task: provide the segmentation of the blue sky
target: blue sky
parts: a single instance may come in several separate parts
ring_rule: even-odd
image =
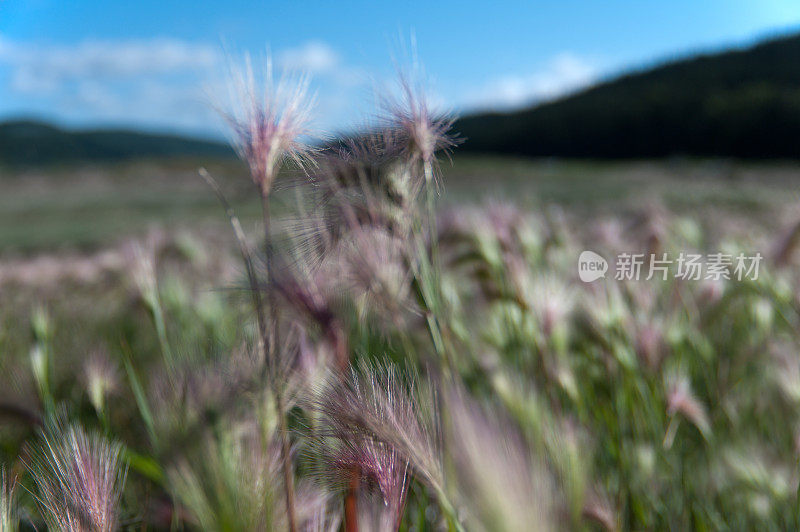
[[[433,100],[457,112],[488,108],[506,109],[557,96],[619,72],[688,53],[747,43],[758,38],[800,29],[800,2],[796,0],[673,0],[669,1],[567,0],[545,2],[413,1],[318,1],[298,2],[192,1],[0,0],[0,117],[37,116],[70,125],[117,125],[218,135],[221,127],[208,102],[224,91],[225,56],[249,51],[259,56],[269,50],[279,67],[308,70],[314,78],[320,128],[331,129],[351,127],[374,111],[373,89],[389,81],[397,63],[406,64],[412,41],[425,68]]]

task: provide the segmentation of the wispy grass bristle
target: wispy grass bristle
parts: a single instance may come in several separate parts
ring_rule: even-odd
[[[41,431],[39,444],[31,451],[31,460],[26,464],[36,484],[36,496],[48,527],[54,530],[111,532],[117,529],[120,523],[120,498],[125,485],[127,468],[122,460],[123,447],[120,443],[109,441],[97,433],[89,433],[79,426],[70,424],[63,419],[57,418]]]

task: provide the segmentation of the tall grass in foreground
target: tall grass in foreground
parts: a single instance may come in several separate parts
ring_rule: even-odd
[[[229,115],[237,146],[263,205],[263,232],[250,239],[214,177],[200,171],[224,204],[241,260],[241,283],[232,290],[201,291],[187,272],[209,265],[193,245],[151,242],[133,252],[125,299],[129,317],[74,370],[60,360],[53,316],[42,309],[32,319],[29,379],[14,374],[22,401],[0,403],[0,411],[19,421],[0,434],[4,470],[0,500],[2,529],[33,526],[61,530],[447,530],[788,529],[800,522],[798,455],[800,436],[799,280],[789,238],[781,239],[776,263],[766,265],[757,281],[612,280],[583,284],[577,279],[576,258],[586,246],[610,258],[622,251],[760,251],[772,241],[743,238],[652,208],[626,230],[621,214],[586,230],[551,212],[528,213],[501,203],[441,210],[436,155],[455,146],[448,120],[434,112],[412,82],[401,82],[397,98],[386,98],[385,118],[365,135],[313,150],[305,144],[309,109],[305,83],[261,81],[248,66],[236,81],[243,112]],[[171,276],[158,265],[178,261]]]

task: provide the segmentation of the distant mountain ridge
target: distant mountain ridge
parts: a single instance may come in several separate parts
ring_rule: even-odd
[[[150,157],[215,156],[227,157],[235,155],[233,150],[225,143],[168,134],[157,134],[121,129],[67,130],[46,123],[30,120],[19,120],[0,123],[0,163],[15,165],[42,164],[83,161],[108,161]]]
[[[455,128],[466,140],[458,151],[517,155],[600,158],[640,158],[679,155],[754,158],[800,158],[800,34],[765,41],[748,48],[700,55],[627,74],[558,100],[509,113],[483,113],[464,117],[456,122]]]
[[[460,118],[453,127],[465,141],[457,153],[485,153],[540,157],[633,158],[663,157],[675,155],[750,158],[800,158],[800,34],[772,39],[747,48],[700,55],[625,74],[563,98],[524,109],[507,113],[486,112]],[[120,129],[68,130],[37,121],[0,122],[0,164],[42,164],[82,161],[103,161],[140,158],[193,156],[232,157],[235,152],[225,143],[166,134],[156,134]]]

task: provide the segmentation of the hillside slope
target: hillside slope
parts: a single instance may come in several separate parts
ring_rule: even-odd
[[[467,139],[459,151],[502,153],[519,155],[605,158],[658,157],[674,155],[725,156],[748,158],[797,158],[800,154],[800,34],[765,42],[746,49],[693,57],[617,78],[565,98],[516,112],[480,114],[463,118],[456,123],[456,130]]]
[[[30,121],[14,121],[0,124],[0,162],[13,165],[18,164],[36,164],[78,161],[104,161],[130,159],[141,157],[209,156],[233,156],[233,151],[226,144],[165,134],[154,134],[124,130],[66,130],[40,122]]]

